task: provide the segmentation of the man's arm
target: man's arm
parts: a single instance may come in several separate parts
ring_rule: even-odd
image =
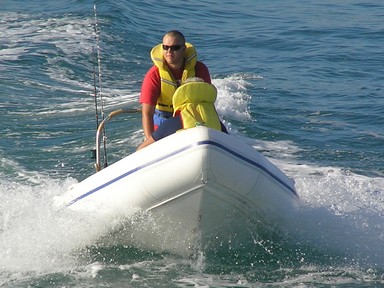
[[[153,119],[155,108],[155,107],[156,106],[144,103],[142,105],[142,126],[144,131],[145,139],[151,138],[151,136],[154,131],[154,124]]]
[[[182,125],[180,116],[178,115],[179,116],[172,117],[168,119],[159,126],[159,127],[153,134],[146,138],[144,142],[140,144],[137,150],[141,149],[155,142],[176,132],[180,129],[182,129]]]
[[[153,115],[154,115],[155,107],[158,98],[160,94],[160,89],[161,85],[160,81],[160,77],[158,69],[156,66],[152,66],[152,67],[146,74],[143,80],[139,102],[142,104],[142,125],[146,139],[150,137],[154,130]]]
[[[139,150],[155,142],[154,138],[151,136],[147,138],[146,139],[146,140],[140,144],[137,148],[137,150]]]
[[[211,84],[211,78],[209,70],[207,66],[203,63],[199,61],[198,61],[195,68],[196,70],[196,77],[202,78],[204,81],[210,84]]]

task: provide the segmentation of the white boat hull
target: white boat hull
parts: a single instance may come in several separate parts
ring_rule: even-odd
[[[111,219],[111,223],[118,219],[128,219],[140,211],[148,212],[154,224],[151,229],[142,229],[134,228],[135,234],[127,226],[129,221],[122,221],[113,238],[114,243],[138,245],[145,248],[176,253],[182,255],[189,255],[197,248],[203,248],[212,238],[219,239],[229,233],[240,234],[244,225],[248,220],[261,221],[267,216],[278,219],[284,217],[284,211],[293,207],[298,200],[293,181],[274,165],[254,149],[243,143],[234,137],[205,127],[198,127],[176,133],[132,154],[84,180],[60,198],[59,202],[64,203],[69,209],[83,213],[89,213],[98,218]],[[103,237],[106,231],[100,231],[99,237]]]

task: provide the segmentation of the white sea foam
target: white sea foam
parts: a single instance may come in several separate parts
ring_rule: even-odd
[[[332,251],[358,263],[365,263],[383,265],[382,256],[378,252],[384,245],[383,225],[384,221],[384,179],[365,176],[352,173],[339,168],[331,167],[318,167],[306,164],[300,165],[279,163],[282,169],[287,170],[289,175],[295,179],[296,187],[301,200],[301,208],[295,216],[293,228],[300,241],[326,251]]]
[[[384,244],[383,224],[384,206],[384,182],[382,178],[373,178],[355,174],[333,167],[318,167],[313,165],[299,163],[292,157],[289,162],[275,159],[270,159],[296,181],[296,187],[301,200],[300,208],[293,217],[290,227],[286,227],[302,243],[352,258],[357,262],[362,261],[381,263],[381,256],[378,252]],[[35,173],[25,172],[12,161],[3,161],[3,166],[19,171],[19,177],[32,180],[22,185],[22,181],[14,182],[9,179],[12,173],[0,174],[2,180],[0,186],[0,239],[2,246],[0,253],[0,270],[5,271],[55,270],[74,266],[77,260],[73,253],[78,249],[93,243],[92,235],[104,226],[103,221],[94,221],[89,218],[75,216],[68,213],[57,213],[52,205],[53,197],[62,194],[76,181],[70,178],[64,181],[60,181]],[[279,145],[260,141],[256,143],[249,139],[244,139],[256,148],[269,149],[279,149]],[[296,150],[295,146],[284,143],[281,153],[285,154],[285,149]]]
[[[234,135],[243,141],[265,155],[272,162],[293,179],[300,199],[299,209],[292,215],[287,215],[290,225],[284,228],[300,243],[307,245],[324,252],[343,257],[356,264],[362,263],[383,265],[382,255],[378,252],[384,245],[384,179],[379,177],[371,177],[357,174],[338,167],[323,167],[308,163],[304,163],[294,156],[302,150],[291,141],[264,141],[252,139],[239,135]],[[310,254],[302,257],[311,257]]]
[[[44,270],[57,268],[65,262],[70,255],[63,255],[60,250],[66,244],[63,240],[63,234],[65,227],[61,227],[53,213],[51,202],[52,193],[61,189],[65,189],[68,184],[62,185],[51,180],[48,180],[38,185],[33,186],[2,180],[0,185],[1,211],[1,230],[0,239],[2,244],[0,266],[0,271],[17,271]]]
[[[255,149],[262,152],[274,163],[295,180],[298,193],[301,199],[300,209],[293,217],[289,231],[297,234],[297,239],[303,243],[329,251],[334,251],[356,260],[383,264],[379,253],[384,245],[383,223],[384,207],[384,182],[382,178],[374,178],[355,174],[336,167],[319,167],[310,163],[300,163],[294,155],[301,150],[291,141],[260,141],[236,135]],[[76,267],[76,250],[92,243],[94,231],[103,228],[103,223],[65,213],[59,213],[51,206],[54,196],[62,194],[76,181],[70,178],[62,181],[35,172],[27,171],[11,160],[2,157],[0,175],[1,182],[0,187],[0,271],[17,271],[46,270],[50,271]],[[55,53],[57,49],[70,56],[80,53],[90,56],[94,42],[92,19],[80,19],[70,18],[41,20],[37,19],[31,21],[30,15],[12,14],[0,24],[0,38],[5,40],[9,48],[0,51],[0,61],[16,60],[27,53],[37,53],[31,51],[39,44],[51,44],[55,46],[54,52],[44,45],[38,53]],[[53,58],[47,71],[51,79],[64,85],[53,87],[37,81],[27,80],[26,86],[37,86],[47,90],[53,89],[80,97],[61,103],[47,103],[48,107],[32,113],[41,116],[47,114],[76,113],[93,108],[92,84],[68,77],[65,68],[55,64],[57,59]],[[213,84],[218,88],[218,98],[216,104],[219,115],[225,118],[225,124],[231,127],[231,132],[237,132],[231,121],[252,121],[249,109],[251,96],[248,90],[251,85],[246,75],[231,75],[226,77],[213,79]],[[137,103],[138,91],[108,87],[103,87],[106,112],[128,105]],[[138,145],[143,137],[140,131],[127,138],[132,145]],[[100,267],[91,264],[91,275],[96,275]],[[87,151],[87,147],[74,144],[75,149]],[[60,151],[63,146],[50,146],[51,150]],[[125,140],[118,140],[116,144],[123,144]],[[69,56],[67,63],[74,64]]]
[[[44,69],[49,79],[44,77],[34,78],[25,77],[22,80],[25,87],[38,87],[41,93],[57,94],[58,101],[45,101],[39,110],[34,112],[38,114],[68,113],[83,111],[93,107],[94,97],[94,92],[93,74],[96,67],[89,61],[94,53],[93,48],[96,43],[93,25],[94,21],[91,13],[88,18],[65,17],[55,18],[49,18],[37,17],[31,20],[31,15],[10,13],[1,13],[0,39],[4,46],[0,53],[0,61],[14,61],[26,56],[36,56],[37,60],[43,58],[48,63]],[[102,96],[106,112],[138,103],[138,92],[128,87],[129,82],[122,88],[109,87],[103,78]],[[68,95],[72,95],[71,101],[61,101]],[[78,62],[80,60],[73,55],[82,55],[80,66]],[[43,108],[53,102],[55,107]],[[100,99],[100,90],[98,86],[97,94]],[[76,72],[71,69],[82,69]],[[103,77],[103,62],[101,73]],[[5,70],[7,66],[0,65]],[[83,73],[85,68],[89,73]],[[79,77],[85,74],[85,78]],[[13,69],[16,64],[12,64]]]
[[[4,43],[8,43],[12,47],[21,43],[27,48],[35,47],[35,44],[42,43],[49,43],[53,44],[63,51],[66,55],[72,55],[86,50],[91,52],[93,46],[89,45],[94,38],[93,29],[92,25],[93,21],[92,17],[86,18],[65,17],[57,18],[39,18],[31,19],[31,15],[18,13],[9,13],[1,13],[2,23],[0,26],[0,35],[5,40]]]
[[[249,106],[251,98],[247,91],[247,86],[251,85],[242,77],[236,75],[232,75],[222,79],[213,79],[212,82],[216,87],[218,91],[218,96],[215,104],[219,115],[228,117],[233,118],[237,120],[250,120]]]
[[[290,227],[286,227],[302,244],[306,244],[318,249],[335,253],[358,263],[362,262],[366,263],[383,265],[382,256],[379,252],[384,245],[384,179],[380,177],[371,177],[357,174],[338,167],[322,167],[296,159],[294,155],[301,150],[294,143],[287,141],[261,141],[235,135],[262,153],[272,162],[282,170],[290,177],[295,180],[295,184],[300,200],[300,206],[294,215],[291,215]]]

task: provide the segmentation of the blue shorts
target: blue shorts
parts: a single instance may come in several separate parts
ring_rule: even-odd
[[[180,115],[166,119],[165,120],[161,126],[159,126],[157,130],[156,129],[152,135],[152,136],[155,141],[157,141],[176,132],[181,129],[182,129],[182,125],[180,117]]]
[[[155,130],[165,121],[173,116],[173,113],[171,112],[162,111],[157,109],[155,109],[154,116],[153,115],[154,122],[154,126]]]
[[[166,119],[161,126],[159,126],[157,130],[156,129],[152,135],[152,136],[155,141],[157,141],[176,132],[181,129],[183,129],[181,118],[179,113],[179,115]],[[221,131],[227,134],[228,134],[228,132],[224,124],[220,121],[221,127]]]

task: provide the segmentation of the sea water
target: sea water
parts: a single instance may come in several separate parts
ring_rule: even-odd
[[[266,1],[262,0],[226,1],[96,1],[97,13],[96,21],[92,1],[24,1],[2,0],[0,7],[0,287],[384,287],[384,83],[384,3],[378,0],[366,1]],[[65,211],[58,212],[52,206],[53,198],[94,172],[90,151],[94,146],[96,123],[94,88],[98,72],[96,61],[98,51],[101,65],[102,100],[98,104],[98,111],[107,114],[116,109],[137,107],[143,77],[152,64],[149,55],[150,48],[161,42],[164,32],[177,28],[196,46],[200,59],[208,66],[218,91],[217,110],[231,134],[265,155],[295,181],[300,200],[298,210],[288,216],[284,228],[247,226],[251,241],[238,250],[226,243],[193,259],[184,259],[174,255],[120,245],[94,244],[92,234],[107,225],[100,219],[74,216]],[[133,113],[115,120],[107,130],[107,153],[109,164],[132,153],[143,139],[140,115]],[[147,214],[130,220],[134,229],[155,229],[155,224]],[[97,20],[98,36],[94,33]]]

